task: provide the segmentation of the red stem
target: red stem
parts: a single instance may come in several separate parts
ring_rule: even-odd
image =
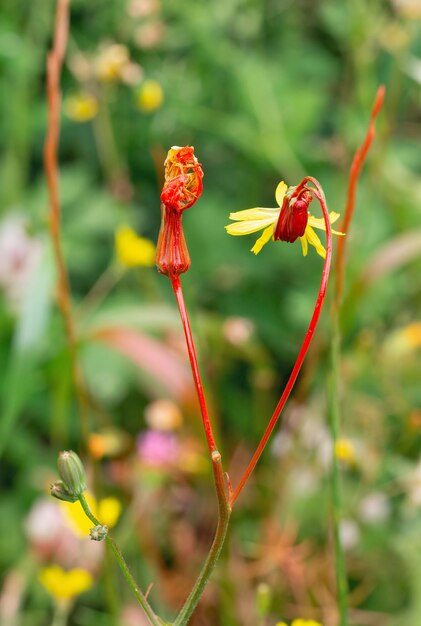
[[[191,330],[189,319],[184,300],[180,277],[178,276],[170,276],[171,282],[179,310],[183,326],[191,367],[200,407],[204,429],[210,453],[216,451],[216,445],[205,399],[201,378],[198,365],[194,342]]]
[[[349,233],[350,226],[354,212],[357,186],[362,167],[367,155],[372,142],[375,136],[375,121],[383,103],[385,92],[385,86],[382,85],[378,88],[372,109],[368,127],[364,142],[356,151],[351,165],[348,184],[347,197],[343,220],[339,230],[345,233]],[[348,237],[340,237],[338,241],[335,268],[335,302],[339,303],[342,297],[344,280],[345,258],[345,250]]]
[[[329,216],[323,192],[318,182],[313,177],[307,177],[300,183],[299,187],[303,189],[307,181],[311,183],[317,188],[310,190],[318,200],[322,209],[326,228],[326,253],[319,290],[312,317],[302,345],[290,376],[284,390],[259,444],[248,466],[240,480],[238,485],[231,495],[230,504],[233,505],[248,480],[256,465],[280,416],[294,385],[307,352],[316,328],[319,318],[325,296],[327,287],[330,269],[332,253],[332,237]]]

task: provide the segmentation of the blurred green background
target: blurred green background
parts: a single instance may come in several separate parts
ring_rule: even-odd
[[[62,76],[63,108],[59,159],[63,249],[70,276],[80,358],[89,391],[90,439],[82,443],[65,336],[55,301],[55,272],[48,230],[48,199],[41,158],[46,130],[45,60],[51,44],[55,1],[2,0],[0,30],[1,107],[0,228],[1,455],[0,548],[0,623],[5,626],[63,625],[60,597],[39,580],[48,567],[85,568],[93,576],[91,588],[67,602],[70,626],[133,626],[145,623],[132,598],[101,547],[77,534],[67,511],[48,496],[58,450],[88,448],[95,460],[88,475],[97,498],[116,498],[122,509],[114,534],[144,589],[152,582],[151,601],[169,619],[183,602],[205,557],[215,527],[216,503],[180,326],[169,283],[147,260],[127,268],[116,250],[116,236],[124,225],[155,242],[160,222],[159,199],[165,155],[171,145],[193,145],[205,172],[203,198],[183,216],[192,265],[183,282],[220,449],[234,484],[244,470],[290,372],[315,302],[322,262],[312,248],[304,259],[299,245],[269,244],[257,258],[249,251],[256,237],[232,238],[223,231],[230,212],[256,206],[275,207],[274,192],[279,179],[296,185],[305,174],[315,176],[323,185],[330,209],[343,213],[348,173],[353,153],[363,139],[377,86],[384,82],[388,93],[358,191],[357,209],[348,242],[347,277],[342,325],[344,338],[340,375],[343,416],[339,451],[344,493],[342,532],[350,589],[350,623],[356,626],[418,626],[421,622],[421,252],[420,203],[421,6],[419,0],[177,0],[72,0],[69,42]],[[266,626],[300,617],[319,620],[324,626],[337,625],[329,495],[330,440],[326,422],[326,383],[329,372],[329,306],[325,306],[319,329],[283,419],[233,515],[231,531],[219,565],[191,623],[197,625]],[[262,609],[262,582],[270,595]]]

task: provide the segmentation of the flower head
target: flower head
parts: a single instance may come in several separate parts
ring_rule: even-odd
[[[76,596],[91,588],[93,584],[93,578],[90,572],[81,568],[75,568],[67,571],[62,569],[59,565],[51,565],[41,569],[38,576],[39,580],[42,585],[56,600],[63,601],[70,601]]]
[[[201,195],[203,187],[202,181],[203,173],[201,166],[194,154],[194,148],[189,146],[183,147],[174,146],[168,152],[167,157],[164,163],[165,171],[165,181],[161,196],[161,201],[166,207],[171,208],[181,212],[193,205]]]
[[[270,239],[286,241],[292,243],[299,238],[302,246],[303,255],[306,256],[308,252],[308,244],[312,245],[322,258],[326,258],[326,251],[314,229],[325,230],[324,218],[316,218],[307,211],[312,198],[308,190],[297,187],[288,187],[283,181],[278,184],[275,194],[276,200],[279,206],[275,208],[268,208],[258,207],[235,212],[230,214],[230,219],[236,222],[225,226],[228,234],[236,236],[246,235],[263,230],[262,234],[257,240],[251,250],[254,254],[258,254],[262,248]],[[334,223],[339,217],[339,213],[331,212],[329,216],[330,223]],[[333,234],[340,235],[344,234],[333,230]]]
[[[177,276],[187,271],[190,266],[190,259],[182,228],[181,216],[183,212],[194,204],[201,195],[203,186],[202,182],[203,174],[200,164],[194,154],[194,148],[189,146],[183,147],[174,146],[169,151],[164,164],[165,168],[165,180],[161,195],[161,227],[159,235],[155,260],[159,272],[172,277]]]

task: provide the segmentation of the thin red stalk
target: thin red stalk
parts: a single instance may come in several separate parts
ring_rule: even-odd
[[[259,444],[248,466],[231,496],[230,503],[232,506],[240,494],[256,465],[280,416],[294,385],[309,347],[317,325],[322,307],[326,292],[330,270],[332,251],[332,238],[329,217],[322,189],[315,179],[308,177],[301,182],[300,186],[310,181],[316,188],[316,190],[310,189],[319,202],[323,212],[326,230],[326,253],[319,290],[313,313],[303,342],[292,371],[284,390]]]
[[[60,235],[60,221],[61,211],[59,194],[58,167],[57,158],[60,129],[60,107],[61,103],[60,80],[69,29],[69,0],[58,0],[55,23],[53,46],[47,58],[47,88],[48,110],[48,125],[44,148],[44,165],[50,202],[49,213],[49,224],[55,261],[58,275],[57,282],[57,295],[58,305],[63,318],[71,363],[72,375],[78,401],[81,420],[82,430],[86,430],[84,415],[84,386],[80,371],[78,367],[76,349],[76,337],[71,307],[71,301],[69,281],[62,250]]]
[[[356,151],[351,165],[348,184],[347,197],[343,220],[339,230],[348,234],[354,211],[356,199],[356,191],[359,177],[365,160],[375,135],[375,121],[383,103],[385,92],[385,86],[382,85],[378,88],[372,109],[369,123],[366,135],[363,144]],[[340,237],[338,241],[335,268],[335,304],[341,301],[343,291],[346,247],[348,237]]]
[[[188,316],[184,300],[183,293],[179,276],[170,276],[171,282],[178,306],[183,327],[193,376],[201,411],[202,420],[209,449],[211,454],[216,450],[216,446],[211,423],[208,412],[200,374],[197,359],[195,347]]]

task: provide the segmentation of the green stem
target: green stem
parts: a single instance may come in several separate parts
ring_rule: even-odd
[[[114,540],[108,535],[105,540],[113,553],[126,580],[131,588],[139,603],[142,607],[149,621],[152,626],[162,626],[162,621],[155,614],[144,595],[138,586],[120,550]],[[92,513],[86,500],[83,494],[80,494],[79,501],[87,517],[91,520],[94,525],[101,525],[101,522],[97,520]]]
[[[218,498],[219,514],[217,527],[214,539],[207,558],[192,590],[180,612],[174,622],[173,626],[183,626],[187,625],[192,614],[200,599],[212,573],[218,559],[226,537],[231,511],[223,473],[220,453],[216,449],[211,453]]]
[[[55,608],[53,617],[52,626],[67,626],[69,614],[70,612],[71,604],[66,602],[67,603],[56,602]]]
[[[332,445],[331,486],[332,492],[333,526],[335,561],[335,568],[339,614],[340,619],[339,626],[347,626],[347,604],[348,588],[345,559],[340,534],[340,526],[342,506],[342,495],[339,465],[336,450],[340,425],[339,384],[339,370],[340,348],[339,308],[335,302],[332,311],[332,330],[331,353],[331,379],[328,410],[329,422]]]

